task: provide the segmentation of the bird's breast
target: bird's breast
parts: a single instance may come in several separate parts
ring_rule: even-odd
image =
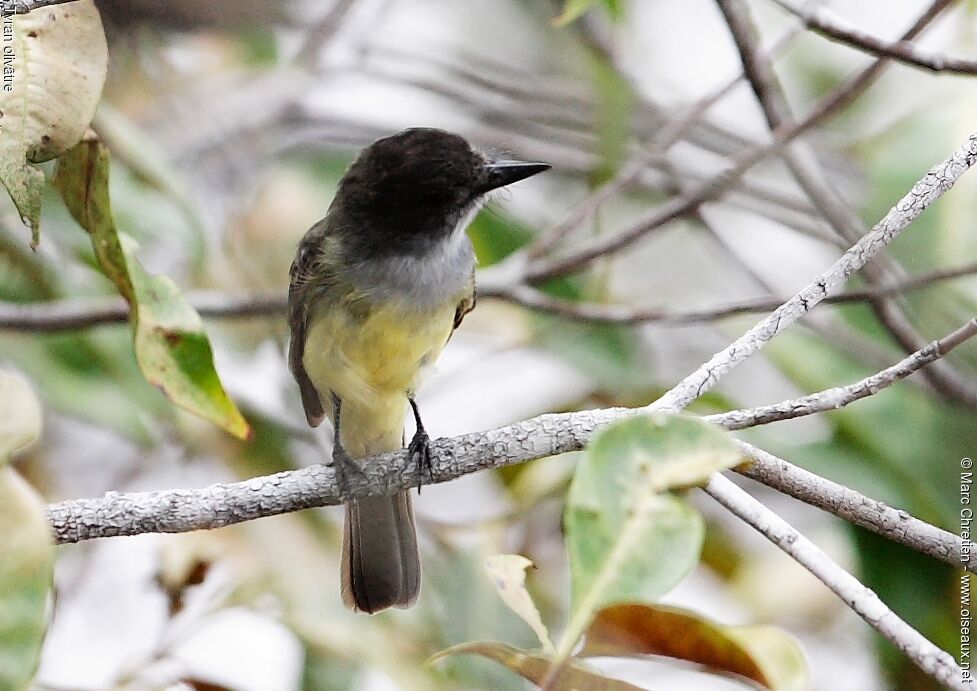
[[[456,302],[452,301],[433,309],[408,309],[402,302],[389,300],[375,303],[339,301],[322,304],[312,317],[307,344],[304,359],[305,368],[318,391],[331,391],[347,402],[371,406],[383,400],[394,398],[402,405],[404,394],[414,391],[426,367],[436,360],[451,333]]]

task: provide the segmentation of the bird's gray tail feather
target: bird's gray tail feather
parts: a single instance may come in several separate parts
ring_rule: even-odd
[[[409,608],[418,597],[420,582],[420,566],[411,498],[408,491],[391,496],[366,497],[354,500],[346,506],[342,560],[342,596],[344,604],[351,609],[372,613],[391,607]]]

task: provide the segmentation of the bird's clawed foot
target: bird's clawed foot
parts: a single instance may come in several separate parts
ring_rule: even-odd
[[[360,484],[369,480],[367,475],[349,455],[337,439],[334,443],[331,463],[336,475],[338,485],[344,499],[349,499],[352,495],[354,477]]]
[[[413,398],[408,398],[416,421],[416,431],[408,446],[408,459],[415,464],[417,485],[419,494],[422,484],[433,482],[433,470],[430,443],[430,438],[426,432],[421,421],[417,405]]]

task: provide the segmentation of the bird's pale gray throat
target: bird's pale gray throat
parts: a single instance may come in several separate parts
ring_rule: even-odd
[[[466,230],[486,200],[480,198],[475,200],[457,222],[451,233],[433,242],[426,252],[420,255],[407,255],[391,256],[364,261],[349,269],[349,278],[359,289],[372,298],[399,301],[407,310],[425,310],[443,305],[462,291],[469,280],[476,261],[473,249]]]

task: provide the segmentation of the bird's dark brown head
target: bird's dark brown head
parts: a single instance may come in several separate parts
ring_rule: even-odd
[[[377,141],[362,151],[341,180],[335,202],[357,235],[357,249],[374,256],[386,253],[421,254],[452,233],[486,193],[548,169],[546,164],[492,159],[474,149],[459,135],[432,128],[412,128]]]

